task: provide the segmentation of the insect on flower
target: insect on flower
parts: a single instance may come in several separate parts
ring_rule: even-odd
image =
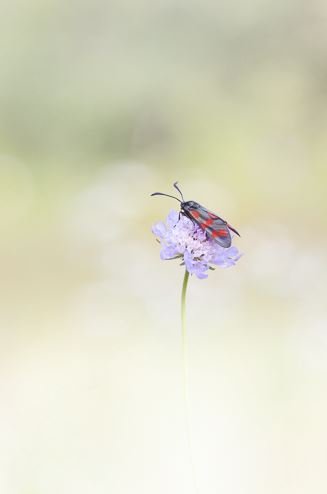
[[[231,245],[231,231],[240,236],[240,234],[230,225],[223,219],[210,211],[195,201],[185,201],[182,193],[178,186],[176,181],[173,185],[178,191],[181,196],[182,201],[177,197],[160,192],[156,192],[150,195],[152,196],[159,195],[170,197],[180,202],[181,207],[180,214],[184,215],[201,228],[206,234],[209,239],[214,239],[222,248],[229,248]]]

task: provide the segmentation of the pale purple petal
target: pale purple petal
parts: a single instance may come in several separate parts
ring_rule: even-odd
[[[237,260],[241,257],[241,255],[236,247],[231,247],[227,249],[223,249],[213,258],[212,262],[217,265],[221,267],[226,268],[235,265]]]
[[[179,213],[174,210],[171,210],[167,218],[167,226],[170,227],[176,227],[174,226],[178,223],[179,217]]]
[[[195,273],[198,278],[200,279],[204,279],[208,278],[208,274],[201,272],[197,272]]]
[[[239,251],[238,250],[235,246],[231,246],[230,248],[226,249],[228,252],[228,256],[231,257],[237,257],[239,255]]]
[[[193,273],[200,279],[204,279],[208,277],[208,274],[206,274],[207,269],[208,271],[208,266],[200,262],[198,262],[194,265],[193,269]]]
[[[226,256],[224,254],[220,253],[213,258],[215,259],[212,259],[212,263],[216,265],[223,266],[225,264]]]
[[[184,259],[185,265],[187,270],[191,273],[193,272],[193,265],[194,263],[192,255],[186,250],[185,249],[184,255]]]
[[[166,228],[164,223],[163,222],[159,222],[152,226],[152,231],[157,237],[161,238],[165,235],[166,231]]]
[[[172,258],[179,254],[179,252],[176,247],[177,246],[166,246],[164,247],[163,247],[160,253],[160,256],[162,260],[167,260]]]

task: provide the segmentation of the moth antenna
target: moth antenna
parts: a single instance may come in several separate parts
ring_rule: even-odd
[[[159,195],[168,197],[176,199],[177,201],[181,203],[181,200],[174,196],[169,195],[164,193],[158,192],[154,192],[156,193],[152,193],[151,196],[154,196]]]
[[[182,198],[183,202],[185,202],[183,195],[180,189],[177,184],[179,183],[177,182],[176,181],[173,185],[178,191],[180,194]]]

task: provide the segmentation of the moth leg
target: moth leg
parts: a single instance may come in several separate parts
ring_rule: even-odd
[[[179,218],[178,219],[180,222],[181,215],[186,216],[187,218],[187,216],[184,211],[180,211],[179,214]]]
[[[185,215],[186,214],[182,211],[179,211],[178,220],[178,222],[176,224],[180,221],[181,217],[181,215]],[[174,228],[176,226],[175,224]]]

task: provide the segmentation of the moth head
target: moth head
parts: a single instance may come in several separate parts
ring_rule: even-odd
[[[200,206],[197,202],[193,201],[185,201],[187,202],[182,202],[181,205],[182,208],[195,209],[199,209],[200,207]]]

